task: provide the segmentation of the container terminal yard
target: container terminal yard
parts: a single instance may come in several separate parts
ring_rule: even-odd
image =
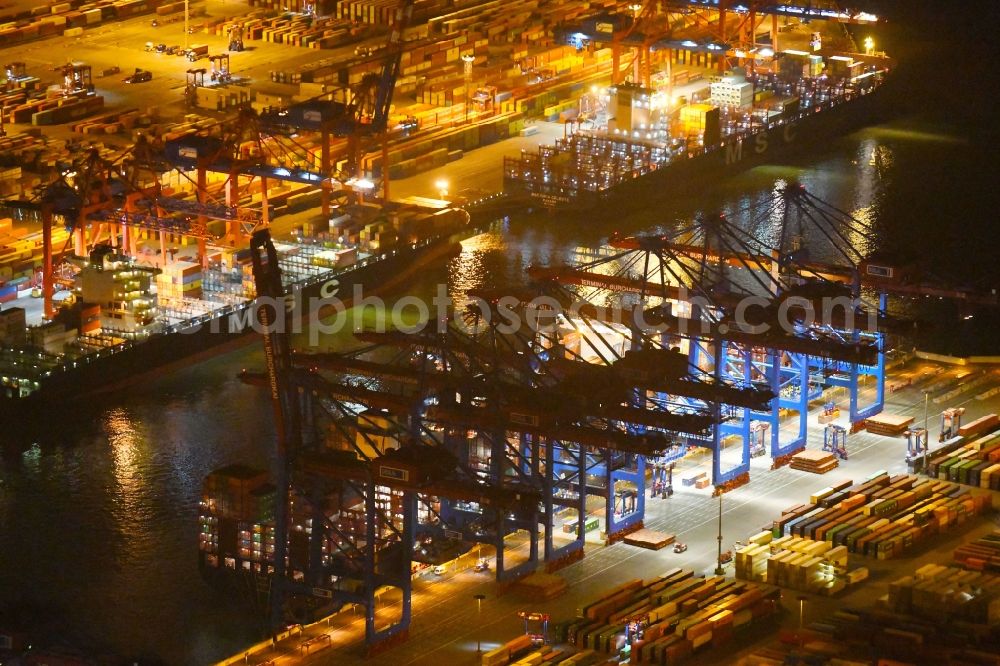
[[[877,48],[879,17],[826,2],[704,1],[384,0],[192,2],[58,2],[0,18],[5,87],[0,102],[0,333],[5,419],[77,393],[111,390],[151,372],[263,339],[265,366],[242,371],[240,380],[265,390],[274,406],[274,473],[231,460],[205,477],[199,512],[197,561],[206,581],[252,605],[270,637],[220,663],[567,663],[836,663],[998,663],[1000,539],[994,521],[1000,478],[1000,374],[983,365],[945,366],[904,352],[910,323],[890,306],[899,299],[926,295],[976,307],[996,306],[996,291],[948,283],[924,266],[898,263],[878,252],[878,229],[789,181],[737,222],[709,212],[662,234],[614,234],[565,263],[532,263],[516,287],[472,290],[434,332],[358,331],[355,352],[291,347],[290,313],[268,304],[294,293],[329,298],[354,288],[403,291],[409,276],[497,218],[524,211],[566,223],[583,210],[643,204],[676,184],[714,178],[877,119],[879,89],[896,64]],[[1,636],[1,646],[39,664],[55,658]],[[418,178],[446,167],[451,178]]]

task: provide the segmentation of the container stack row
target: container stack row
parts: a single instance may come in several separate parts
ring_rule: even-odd
[[[736,553],[736,578],[766,583],[805,592],[830,595],[838,593],[851,583],[860,581],[867,577],[867,570],[863,568],[848,573],[848,549],[844,546],[835,546],[829,541],[818,541],[801,537],[783,536],[774,539],[772,532],[764,531],[750,539],[749,545]]]
[[[835,455],[831,453],[808,449],[800,452],[792,456],[790,467],[797,470],[804,471],[816,474],[824,474],[838,467],[838,461]]]
[[[9,115],[16,108],[27,103],[29,99],[37,98],[41,93],[41,83],[38,77],[25,75],[14,78],[9,78],[5,80],[3,92],[0,92],[0,110],[5,122],[11,122]]]
[[[342,19],[353,22],[376,25],[387,26],[394,24],[395,14],[399,4],[396,0],[345,0],[338,3],[337,14]],[[480,4],[472,0],[417,0],[413,5],[412,23],[424,23],[430,19],[446,12],[451,8],[464,8]]]
[[[581,53],[569,46],[540,45],[536,40],[504,46],[507,41],[498,39],[490,21],[512,21],[505,2],[504,12],[488,13],[482,5],[470,9],[485,22],[473,29],[465,28],[437,36],[433,41],[419,40],[408,43],[401,60],[401,73],[395,90],[399,94],[415,94],[418,102],[439,107],[473,104],[478,93],[481,98],[489,93],[492,109],[510,113],[525,112],[555,120],[575,107],[575,100],[582,88],[582,80],[608,74],[611,64],[611,48]],[[363,63],[355,61],[312,63],[287,70],[271,71],[271,81],[292,84],[303,82],[357,85],[365,75],[379,72],[381,65],[377,58]],[[265,30],[276,30],[276,22],[291,20],[259,17],[247,21],[248,37],[255,38]],[[487,64],[487,59],[497,48],[504,52],[498,60],[505,64]],[[472,69],[467,69],[463,57],[474,57]],[[523,26],[530,18],[526,16],[513,24]],[[218,24],[215,31],[226,30],[230,24]]]
[[[648,581],[636,579],[615,588],[579,610],[577,619],[556,625],[556,640],[574,645],[578,650],[592,650],[604,654],[617,654],[626,644],[626,624],[641,632],[641,637],[631,643],[631,663],[676,664],[696,652],[728,644],[734,637],[759,628],[759,624],[773,615],[778,608],[779,590],[772,587],[718,577],[704,578],[686,570],[674,569]]]
[[[102,96],[83,93],[64,95],[62,91],[37,91],[28,93],[17,103],[3,106],[4,123],[30,123],[34,125],[44,125],[59,124],[82,118],[102,109],[105,101]]]
[[[883,412],[864,421],[865,428],[868,432],[881,435],[894,437],[902,435],[905,431],[914,421],[914,417],[892,414]]]
[[[549,38],[551,26],[576,21],[585,16],[592,15],[613,7],[615,3],[611,0],[578,1],[574,0],[491,0],[464,7],[457,3],[452,10],[429,19],[426,24],[429,35],[449,34],[467,31],[477,31],[488,35],[493,44],[524,42],[540,43]]]
[[[958,431],[959,436],[972,436],[986,433],[996,428],[1000,422],[1000,418],[996,413],[991,413],[961,426]]]
[[[526,635],[522,635],[517,637],[498,647],[483,654],[481,661],[482,666],[496,666],[509,664],[513,663],[534,652],[531,637]]]
[[[966,437],[950,446],[940,448],[928,462],[927,474],[932,477],[991,490],[1000,490],[1000,431],[995,431],[980,437]]]
[[[798,636],[785,632],[781,640],[756,648],[738,662],[745,666],[783,666],[787,664],[808,664],[812,666],[866,666],[870,665],[891,666],[906,664],[948,664],[952,666],[1000,666],[1000,644],[994,627],[958,622],[946,622],[942,613],[931,617],[919,617],[877,609],[844,609],[810,626]]]
[[[104,0],[97,2],[83,2],[83,0],[71,0],[62,2],[54,2],[33,7],[32,9],[0,16],[0,44],[11,45],[62,35],[79,35],[86,28],[153,12],[162,4],[162,0]],[[181,8],[177,11],[183,11],[183,3],[179,3]]]
[[[18,133],[0,138],[0,168],[3,172],[0,176],[0,195],[7,197],[21,197],[41,183],[39,172],[55,167],[57,155],[61,157],[67,142],[42,137],[38,129],[32,133]]]
[[[845,608],[797,632],[782,632],[778,641],[755,649],[739,661],[748,666],[777,666],[793,663],[803,663],[819,666],[844,666],[850,664],[950,664],[956,666],[1000,666],[1000,576],[931,563],[891,582],[887,594],[877,607]],[[1000,532],[990,536],[1000,539]]]
[[[962,523],[971,516],[981,513],[990,506],[990,495],[973,492],[956,484],[908,475],[890,476],[883,471],[861,483],[853,484],[849,481],[825,489],[812,497],[810,503],[788,508],[773,524],[773,536],[791,535],[821,541],[829,541],[835,546],[845,546],[849,552],[885,559],[896,557],[936,534],[946,531]]]
[[[313,0],[248,0],[248,5],[253,8],[258,8],[277,11],[303,13],[314,4]]]
[[[1000,625],[1000,576],[936,564],[928,564],[918,568],[914,574],[900,578],[889,584],[888,607],[896,613],[953,619],[976,624],[994,626]]]
[[[74,124],[71,127],[72,131],[84,134],[115,134],[124,130],[130,130],[140,127],[148,127],[152,121],[151,116],[136,109],[123,110],[102,114]]]
[[[587,14],[613,6],[613,0],[584,1],[570,0],[445,0],[417,0],[414,5],[412,23],[421,25],[424,31],[419,36],[442,34],[481,29],[487,21],[494,23],[498,33],[506,33],[521,27],[515,34],[519,35],[523,33],[542,38],[545,34],[543,27],[577,19]],[[338,4],[338,17],[359,23],[386,27],[393,24],[398,3],[394,0],[344,0]]]
[[[251,91],[241,86],[197,86],[195,94],[195,104],[197,108],[215,111],[224,111],[238,108],[249,103],[251,98]]]
[[[284,14],[276,17],[268,16],[262,10],[256,10],[247,14],[230,18],[222,21],[213,21],[205,27],[205,31],[219,36],[228,37],[232,29],[241,27],[244,41],[263,41],[291,46],[318,49],[331,49],[355,42],[364,37],[364,32],[349,22],[331,17],[316,18],[303,15]]]
[[[15,226],[11,218],[0,218],[0,304],[17,298],[19,290],[28,288],[32,280],[42,268],[43,252],[41,231],[28,233],[27,228]],[[63,227],[57,227],[53,229],[52,244],[55,257],[59,258],[68,239],[68,232]],[[0,185],[4,182],[4,174],[19,173],[19,167],[0,169]]]
[[[180,261],[167,263],[160,274],[156,276],[155,281],[157,289],[157,295],[161,302],[183,300],[199,300],[202,295],[202,272],[200,264]]]
[[[954,561],[969,569],[980,571],[985,571],[1000,575],[1000,529],[973,541],[964,543],[955,550],[953,555]]]

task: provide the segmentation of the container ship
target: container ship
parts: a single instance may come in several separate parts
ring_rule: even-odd
[[[881,54],[817,53],[787,49],[753,65],[716,75],[685,71],[683,80],[670,76],[668,85],[648,87],[628,82],[602,89],[594,89],[582,98],[574,132],[550,145],[504,160],[504,190],[506,195],[531,201],[536,207],[555,212],[575,212],[613,205],[617,210],[669,190],[681,183],[718,177],[774,160],[793,147],[829,139],[875,121],[878,110],[876,93],[892,67],[891,59]]]
[[[23,415],[27,409],[87,393],[115,389],[155,372],[189,364],[192,358],[218,354],[254,341],[254,290],[249,249],[224,249],[212,255],[208,266],[181,258],[154,269],[108,245],[97,245],[79,264],[68,297],[50,321],[28,326],[25,308],[7,302],[0,311],[0,410]],[[331,222],[331,229],[361,225],[386,213],[389,221],[371,222],[355,235],[359,243],[323,240],[332,234],[297,228],[289,238],[276,242],[283,271],[286,295],[293,295],[302,317],[306,317],[310,299],[339,299],[347,306],[359,286],[367,295],[403,284],[422,265],[455,252],[459,237],[469,224],[469,213],[434,200],[385,207],[368,204],[355,206]],[[30,308],[41,299],[31,299],[25,305]]]

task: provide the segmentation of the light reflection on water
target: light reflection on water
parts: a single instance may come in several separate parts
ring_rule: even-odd
[[[255,346],[99,400],[87,401],[30,428],[6,455],[0,469],[0,599],[11,604],[25,599],[44,609],[52,627],[71,642],[84,643],[86,636],[125,653],[157,653],[173,664],[204,663],[229,653],[253,639],[253,619],[237,602],[212,591],[197,574],[197,507],[202,480],[209,471],[232,461],[267,467],[272,433],[270,410],[263,392],[240,383],[235,377],[240,368],[261,366],[261,354]],[[427,272],[410,293],[433,296],[437,284],[446,280],[451,298],[464,304],[468,289],[523,283],[527,265],[557,263],[572,258],[577,248],[598,245],[614,230],[625,234],[658,233],[679,228],[700,213],[748,211],[740,222],[759,220],[748,232],[772,239],[783,211],[769,209],[772,193],[785,182],[802,182],[810,192],[868,221],[878,221],[882,212],[881,192],[887,179],[900,179],[898,148],[916,140],[923,148],[950,145],[949,141],[928,141],[925,135],[879,129],[850,137],[821,158],[804,158],[786,165],[756,169],[701,190],[692,189],[653,209],[619,219],[581,219],[568,223],[513,220],[506,228],[465,241],[460,257]],[[346,337],[324,339],[324,344],[343,345]],[[881,154],[881,168],[870,164],[872,154]]]
[[[197,506],[202,480],[208,471],[234,460],[268,466],[266,446],[272,426],[256,415],[268,413],[266,402],[255,389],[241,384],[234,377],[242,365],[258,363],[260,355],[256,350],[219,359],[72,410],[75,417],[57,415],[24,433],[26,450],[9,449],[0,468],[0,601],[41,620],[34,623],[44,633],[69,644],[89,648],[111,647],[127,654],[158,654],[171,664],[207,663],[253,638],[253,621],[239,604],[206,586],[197,572]]]

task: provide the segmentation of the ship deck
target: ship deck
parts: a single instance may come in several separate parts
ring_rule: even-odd
[[[88,364],[106,354],[119,352],[135,344],[140,344],[150,335],[168,335],[248,308],[252,299],[227,288],[242,283],[240,272],[226,273],[227,282],[220,282],[201,299],[176,299],[157,309],[158,325],[156,332],[143,336],[128,337],[124,334],[103,330],[95,334],[81,335],[63,356],[36,350],[0,348],[0,384],[21,390],[22,394],[35,392],[46,378],[54,373],[69,371],[82,364]],[[312,260],[321,252],[328,249],[323,244],[302,242],[287,238],[276,242],[286,294],[297,288],[306,288],[382,260],[398,251],[393,249],[377,254],[359,251],[355,263],[341,267],[316,266]],[[30,314],[28,325],[37,325],[43,321],[42,299],[25,295],[12,302],[13,307],[24,307]],[[434,241],[435,237],[427,237],[412,247],[416,248]]]
[[[825,83],[820,79],[783,80],[776,75],[765,75],[753,81],[755,96],[763,92],[773,100],[795,99],[799,108],[794,114],[755,104],[747,109],[721,108],[720,143],[706,144],[702,138],[692,141],[663,122],[631,132],[592,122],[577,126],[577,130],[564,139],[504,160],[504,183],[528,192],[558,193],[572,198],[587,193],[600,193],[647,174],[712,152],[724,150],[727,145],[742,142],[774,127],[798,122],[815,113],[833,109],[871,92],[888,70],[889,60],[858,54],[849,54],[874,69],[864,75],[865,81],[850,85],[844,81]],[[695,102],[690,96],[706,89],[717,72],[710,70],[689,70],[689,78],[697,79],[672,90],[674,104],[681,96]]]

